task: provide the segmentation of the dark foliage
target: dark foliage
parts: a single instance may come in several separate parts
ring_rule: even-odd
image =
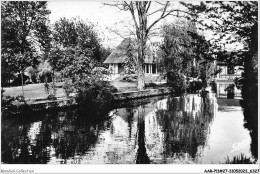
[[[5,90],[1,89],[1,104],[2,112],[4,108],[11,105],[12,103],[15,99],[14,97],[9,96],[5,96],[3,95],[4,91]]]
[[[91,113],[97,115],[102,115],[108,111],[112,106],[113,101],[113,97],[112,93],[116,92],[118,90],[117,89],[109,84],[109,82],[103,81],[94,81],[90,83],[89,81],[82,81],[75,83],[74,89],[75,88],[77,92],[76,97],[76,101],[79,105],[79,109],[83,112]]]
[[[210,84],[212,91],[212,92],[217,93],[217,83],[214,81],[213,80]]]
[[[3,163],[12,164],[46,164],[51,160],[52,156],[49,147],[52,146],[55,148],[55,157],[63,159],[61,163],[66,163],[66,160],[72,157],[76,154],[83,155],[91,149],[96,144],[101,131],[110,127],[108,117],[98,117],[85,113],[82,115],[75,109],[67,109],[65,111],[61,110],[54,110],[36,114],[32,112],[19,114],[15,117],[6,119],[2,124],[1,145],[2,149],[1,154],[1,159]],[[39,134],[36,134],[34,143],[31,143],[31,138],[27,135],[33,122],[42,122],[42,124],[39,128]],[[53,138],[53,133],[56,135]],[[66,119],[59,119],[64,118]]]
[[[201,81],[193,81],[188,83],[187,92],[192,93],[196,93],[200,90],[201,90],[203,86]]]
[[[214,32],[215,38],[211,40],[213,46],[212,53],[216,54],[215,59],[233,64],[243,64],[244,72],[241,78],[234,79],[237,86],[242,92],[242,98],[241,105],[244,110],[244,118],[245,122],[244,126],[249,129],[252,141],[251,144],[251,150],[254,157],[258,160],[258,87],[258,17],[258,1],[210,1],[205,3],[204,2],[199,5],[188,4],[182,3],[191,11],[205,15],[211,22],[204,20],[198,21],[201,25]],[[235,44],[238,43],[242,45],[243,49],[238,50],[228,55],[225,46],[229,44]]]
[[[139,77],[135,74],[124,74],[121,80],[121,81],[126,82],[136,82],[138,78]]]
[[[168,82],[167,80],[167,82],[168,86],[172,87],[172,90],[173,88],[175,94],[178,95],[182,94],[182,93],[186,92],[187,87],[187,83],[184,76],[183,75],[173,71],[169,72],[166,73]]]
[[[254,164],[254,163],[251,159],[246,157],[242,154],[241,154],[237,156],[236,156],[231,159],[228,157],[226,159],[226,164]]]
[[[22,80],[21,74],[18,74],[14,79],[14,80],[11,84],[10,82],[10,86],[21,86],[22,85],[22,81],[21,78]],[[23,84],[27,83],[25,82],[29,80],[29,77],[23,74]]]
[[[42,83],[48,83],[52,82],[53,76],[52,72],[49,70],[46,69],[44,70],[41,72],[40,72],[38,76],[39,76],[39,82]]]
[[[78,78],[83,78],[85,75],[90,73],[91,69],[95,66],[100,66],[101,63],[106,55],[110,53],[109,49],[105,49],[101,44],[101,40],[95,28],[94,24],[88,21],[84,21],[80,19],[76,18],[69,19],[65,18],[61,18],[60,20],[56,21],[54,25],[53,38],[53,46],[50,50],[50,53],[48,57],[48,61],[52,67],[53,71],[57,71],[61,72],[63,76],[75,80]]]
[[[195,25],[193,21],[183,21],[182,20],[174,24],[164,26],[162,31],[163,35],[163,41],[160,47],[160,52],[157,53],[161,60],[159,64],[161,71],[166,73],[167,83],[174,89],[176,93],[180,94],[186,91],[188,84],[185,77],[193,77],[197,78],[201,80],[203,86],[207,86],[213,76],[214,67],[209,53],[210,43],[206,41],[205,37],[199,34],[196,29]]]

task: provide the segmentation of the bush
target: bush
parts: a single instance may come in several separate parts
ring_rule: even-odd
[[[194,93],[195,93],[202,89],[203,85],[201,81],[192,81],[188,83],[187,92]]]
[[[12,111],[17,111],[17,107],[15,106],[22,106],[20,107],[19,108],[19,112],[27,111],[28,109],[26,101],[24,97],[25,96],[19,95],[15,97],[7,96],[5,96],[3,95],[4,91],[2,88],[1,93],[1,105],[2,117],[5,118],[6,116],[11,117],[9,116],[15,112]]]
[[[214,93],[217,93],[217,83],[214,81],[210,82],[210,84],[211,88]]]
[[[256,163],[249,158],[242,154],[239,155],[232,158],[234,159],[230,159],[229,157],[226,158],[226,162],[224,163],[229,164],[252,164]]]
[[[121,81],[126,82],[136,82],[138,77],[136,74],[124,74]]]
[[[67,97],[69,97],[71,93],[72,93],[76,90],[75,89],[72,84],[68,81],[65,81],[64,85],[62,87]]]
[[[19,102],[24,102],[25,104],[26,100],[25,102],[25,97],[23,95],[19,95],[15,97],[15,100]]]
[[[56,99],[55,95],[51,94],[49,94],[47,98],[49,100],[56,100]]]
[[[103,81],[96,81],[83,80],[76,82],[72,85],[68,84],[64,86],[67,89],[63,89],[68,93],[72,91],[76,90],[77,94],[76,95],[76,102],[78,103],[79,109],[85,113],[90,113],[96,115],[102,115],[102,114],[107,112],[111,107],[113,102],[113,97],[112,93],[117,92],[117,89],[113,86],[111,86],[109,82]]]
[[[235,86],[236,84],[237,89],[241,90],[243,86],[243,85],[245,82],[245,80],[243,76],[241,77],[236,77],[234,80]]]
[[[22,84],[22,80],[21,79],[23,78],[23,83],[24,85],[26,81],[29,80],[29,76],[28,76],[23,73],[23,77],[20,75],[22,74],[19,74],[16,76],[15,77],[13,81],[12,81],[10,85],[13,86],[21,86]]]
[[[184,76],[183,75],[176,72],[169,72],[166,74],[167,78],[167,85],[173,88],[174,91],[176,95],[181,95],[179,94],[185,93],[188,86]]]
[[[61,73],[59,72],[55,72],[54,76],[55,80],[53,81],[58,82],[63,82],[64,80]]]
[[[26,70],[27,72],[30,77],[29,81],[27,82],[30,83],[37,83],[38,72],[39,71],[31,66],[27,68],[26,68],[25,72]]]
[[[1,107],[4,108],[5,108],[11,105],[15,99],[14,97],[9,96],[5,96],[3,95],[4,91],[5,90],[1,89]]]
[[[103,67],[95,67],[92,71],[93,74],[97,74],[100,73],[106,75],[110,75],[110,71],[107,69]]]
[[[38,73],[40,83],[45,83],[43,82],[47,83],[52,82],[52,73],[50,69],[43,69],[40,73],[39,71],[39,75]]]
[[[53,100],[57,98],[54,96],[56,96],[57,88],[55,84],[55,83],[48,84],[46,81],[44,84],[45,91],[48,96],[47,99],[49,100]]]
[[[151,82],[149,83],[145,84],[145,88],[150,88],[148,87],[153,88],[157,87],[157,86],[155,83]]]

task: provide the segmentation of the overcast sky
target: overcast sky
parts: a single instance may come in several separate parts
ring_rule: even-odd
[[[50,22],[53,23],[58,20],[62,17],[70,18],[79,16],[81,19],[90,21],[97,25],[98,27],[99,32],[104,40],[105,44],[113,47],[118,45],[119,43],[122,39],[121,37],[113,33],[109,30],[115,28],[115,23],[119,22],[125,19],[130,20],[130,15],[126,12],[121,12],[117,9],[114,7],[106,6],[101,3],[103,2],[86,1],[88,2],[80,1],[50,1],[48,4],[48,8],[51,12],[50,17]]]
[[[129,12],[120,11],[114,7],[104,5],[102,2],[98,1],[48,1],[48,8],[51,12],[50,16],[50,21],[52,24],[56,21],[63,17],[70,18],[79,16],[83,20],[87,20],[92,22],[99,27],[97,28],[105,46],[108,46],[113,48],[117,46],[123,39],[120,35],[114,34],[111,30],[121,30],[121,36],[127,37],[127,33],[129,30],[125,27],[122,26],[121,21],[124,21],[124,25],[128,27],[130,26],[129,22],[132,21],[131,16]],[[182,8],[177,1],[173,2],[174,8]],[[208,31],[203,33],[209,40],[211,36]],[[169,17],[162,21],[161,20],[161,24],[172,19],[173,18]],[[154,16],[148,21],[155,21],[153,20],[158,17]],[[153,12],[153,8],[152,6],[151,9]],[[155,9],[159,7],[154,7]]]
[[[98,30],[106,46],[115,47],[123,40],[122,36],[124,37],[128,37],[127,33],[131,30],[128,29],[131,24],[129,24],[132,20],[130,12],[126,11],[121,11],[115,7],[108,6],[99,1],[48,1],[48,8],[51,12],[50,16],[50,20],[52,24],[56,21],[63,17],[70,18],[79,16],[82,20],[88,20],[92,22],[98,26]],[[149,16],[148,25],[153,21],[159,17],[160,13]],[[158,4],[152,3],[150,10],[153,11],[158,9]],[[180,4],[177,2],[171,2],[172,5],[174,5],[174,8],[180,8]],[[170,20],[171,16],[166,18],[168,19],[160,21],[157,25],[159,25],[165,22]],[[110,30],[115,30],[120,31],[119,36]],[[159,38],[153,38],[158,39]]]
[[[113,22],[116,22],[121,17],[122,13],[121,13],[117,10],[115,8],[106,6],[101,3],[103,2],[87,1],[57,1],[50,1],[48,4],[48,8],[51,10],[50,19],[52,22],[57,20],[62,17],[73,18],[71,17],[79,16],[83,19],[88,19],[93,22],[97,22],[101,24],[102,25],[110,25],[112,21]]]

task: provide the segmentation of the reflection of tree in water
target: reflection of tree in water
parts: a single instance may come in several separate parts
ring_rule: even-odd
[[[145,144],[145,122],[144,118],[145,110],[143,106],[140,106],[138,109],[139,114],[138,115],[137,132],[137,140],[138,146],[136,158],[136,164],[149,164],[150,162],[150,160],[147,154]]]
[[[38,120],[33,120],[33,123],[37,121],[41,122],[38,133],[28,131],[32,125],[29,121],[24,121],[18,118],[10,125],[2,126],[2,161],[5,163],[15,163],[32,164],[34,163],[45,164],[49,162],[51,157],[50,154],[51,147],[53,147],[55,151],[55,156],[65,160],[76,155],[83,155],[92,147],[96,144],[100,131],[105,129],[110,126],[110,124],[106,117],[91,116],[86,113],[84,115],[74,110],[68,110],[64,112],[54,112],[42,114],[38,118]],[[32,139],[30,138],[30,134],[34,134],[35,140],[31,143]],[[12,121],[13,120],[3,120],[2,125]],[[27,117],[32,120],[33,115]]]
[[[51,127],[48,123],[47,125],[47,120],[43,120],[42,122],[42,126],[40,128],[40,135],[39,133],[36,137],[36,142],[35,146],[32,146],[32,156],[34,156],[37,158],[41,159],[41,162],[39,163],[45,164],[50,161],[51,156],[50,155],[50,147],[52,142],[51,135]]]
[[[49,132],[47,131],[38,139],[37,139],[35,145],[34,143],[32,144],[28,133],[30,130],[31,125],[33,125],[33,122],[29,122],[27,118],[22,115],[18,115],[23,118],[21,119],[15,119],[3,120],[2,124],[6,126],[2,126],[2,160],[4,163],[17,164],[44,164],[48,162],[50,158],[49,152],[46,148],[45,144],[48,144],[48,136]],[[40,131],[41,133],[43,128],[44,130],[44,127],[40,127]],[[12,124],[8,125],[11,121]]]
[[[110,127],[109,122],[106,117],[92,116],[86,114],[80,113],[75,110],[73,111],[68,111],[61,113],[57,119],[59,123],[57,128],[53,128],[53,134],[55,135],[53,139],[53,146],[55,149],[55,156],[58,158],[65,159],[65,160],[76,155],[83,155],[93,147],[97,144],[98,137],[101,131],[106,129],[106,128]]]
[[[195,158],[199,156],[198,151],[198,146],[204,146],[206,141],[209,129],[209,125],[212,121],[214,112],[214,108],[211,103],[209,98],[202,98],[196,97],[200,101],[195,101],[195,95],[189,95],[185,97],[175,98],[168,98],[168,110],[161,110],[159,109],[156,113],[158,120],[159,124],[162,128],[164,134],[164,138],[163,142],[164,150],[163,154],[165,159],[171,157],[177,157],[182,156],[186,153],[188,153],[188,157]]]
[[[28,138],[26,135],[27,126],[25,129],[25,126],[21,126],[15,125],[16,121],[17,120],[12,120],[13,122],[14,123],[10,125],[6,125],[9,123],[7,122],[6,121],[4,125],[2,120],[2,124],[1,145],[1,149],[2,149],[1,153],[2,161],[5,163],[19,163],[20,159],[25,158],[29,156],[29,153],[26,147],[28,144]],[[7,127],[9,128],[10,126],[10,129],[7,129]]]
[[[131,138],[132,132],[132,127],[134,116],[134,112],[132,108],[126,108],[127,117],[127,121],[129,129],[129,138]]]

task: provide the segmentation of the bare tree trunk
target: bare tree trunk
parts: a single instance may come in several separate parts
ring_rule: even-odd
[[[56,96],[56,89],[57,91],[55,83],[55,79],[54,68],[53,70],[52,78],[52,82],[53,94],[55,98]]]
[[[143,90],[145,89],[144,72],[144,65],[145,55],[146,43],[146,39],[141,38],[139,42],[138,57],[137,67],[138,75],[138,82],[137,87],[139,90]]]
[[[145,89],[144,72],[144,64],[145,60],[146,44],[148,35],[147,30],[147,16],[145,8],[146,7],[141,5],[139,11],[139,31],[137,32],[138,48],[138,83],[137,87],[139,90],[143,90]],[[144,2],[139,2],[140,4]]]
[[[143,67],[141,62],[140,64],[140,61],[139,61],[137,69],[138,71],[138,81],[137,88],[140,90],[144,90],[145,86],[144,77]]]
[[[52,82],[54,86],[55,84],[55,78],[54,71],[53,69],[52,76]]]
[[[138,146],[136,158],[136,164],[149,164],[150,162],[150,160],[148,156],[146,148],[145,133],[145,124],[144,113],[145,111],[143,107],[142,106],[138,108],[138,112],[139,110],[140,112],[138,115],[137,132],[137,136],[138,136],[137,140],[138,142]]]
[[[138,43],[138,52],[137,63],[136,67],[138,76],[138,81],[137,88],[142,91],[145,87],[144,76],[144,70],[143,72],[144,66],[145,52],[147,39],[150,31],[154,26],[156,24],[161,20],[170,15],[174,12],[178,12],[181,10],[177,9],[172,9],[167,11],[167,9],[170,5],[168,1],[165,3],[157,3],[161,5],[160,9],[156,10],[153,12],[149,12],[150,7],[151,5],[151,1],[132,1],[128,2],[124,1],[125,2],[118,2],[110,4],[106,4],[106,5],[110,5],[118,8],[121,10],[128,11],[130,12],[134,22],[135,28],[135,33]],[[150,16],[154,14],[160,14],[158,18],[151,22],[148,27],[148,16]]]
[[[23,82],[23,72],[22,71],[20,72],[21,76],[22,88],[23,97],[24,97],[24,93]]]

